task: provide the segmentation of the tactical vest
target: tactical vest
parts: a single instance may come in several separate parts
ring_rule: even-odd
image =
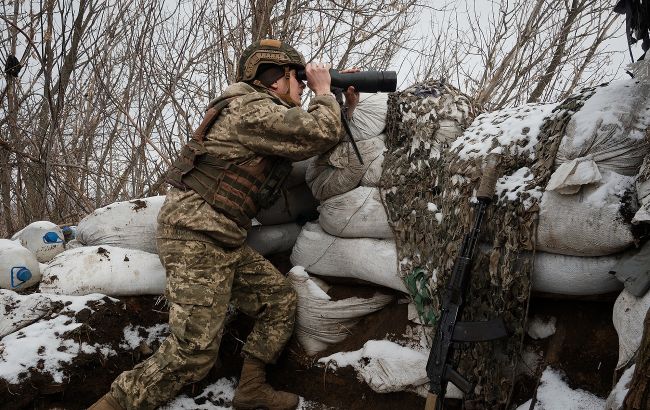
[[[292,166],[289,160],[274,156],[257,156],[239,163],[221,159],[208,153],[203,142],[220,113],[229,103],[231,99],[227,99],[210,108],[202,122],[189,141],[182,149],[179,156],[168,171],[167,182],[171,185],[184,191],[193,190],[216,210],[230,217],[240,226],[246,228],[250,227],[250,221],[258,212],[260,208],[266,208],[273,204],[280,194],[280,188],[290,173]]]

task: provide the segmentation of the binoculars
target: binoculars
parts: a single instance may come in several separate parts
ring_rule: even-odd
[[[331,82],[331,86],[345,90],[350,86],[354,87],[356,91],[365,93],[386,92],[392,92],[396,91],[397,79],[397,75],[395,71],[364,71],[352,73],[340,73],[334,69],[330,69]],[[306,74],[305,70],[298,70],[296,73],[296,79],[303,81],[307,80]]]

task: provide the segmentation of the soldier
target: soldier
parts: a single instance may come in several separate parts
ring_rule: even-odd
[[[286,278],[268,261],[245,244],[247,232],[259,208],[270,205],[277,197],[281,185],[291,169],[291,162],[305,159],[324,152],[339,142],[342,132],[339,106],[330,91],[329,64],[305,64],[304,57],[293,48],[277,40],[265,39],[248,46],[240,58],[236,83],[229,86],[223,94],[212,102],[205,118],[170,170],[171,188],[158,217],[157,243],[160,259],[167,272],[166,296],[170,304],[169,321],[170,335],[153,355],[130,371],[122,373],[113,383],[110,391],[90,408],[95,410],[112,409],[152,409],[175,397],[182,386],[204,378],[216,361],[228,304],[232,304],[246,314],[257,318],[254,327],[243,347],[244,363],[232,405],[238,409],[295,409],[298,403],[298,395],[274,390],[265,380],[265,364],[275,362],[292,333],[296,306],[296,295]],[[305,69],[309,87],[315,94],[305,112],[300,106],[305,84],[296,78],[296,69]],[[358,96],[347,90],[348,105],[355,106]]]

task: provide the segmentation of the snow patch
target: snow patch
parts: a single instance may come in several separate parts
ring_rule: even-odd
[[[96,344],[91,345],[61,338],[64,333],[75,330],[83,324],[75,322],[75,314],[84,309],[91,309],[86,303],[94,301],[104,303],[101,299],[106,296],[99,294],[92,294],[80,297],[45,295],[53,301],[59,301],[67,305],[53,318],[37,322],[25,327],[19,331],[6,336],[0,341],[0,378],[11,384],[16,384],[25,379],[30,371],[51,375],[55,383],[62,383],[66,378],[62,368],[62,364],[69,363],[81,353],[93,354],[98,353],[106,357],[118,354],[108,346]]]
[[[556,330],[556,317],[551,317],[547,320],[545,320],[539,316],[535,316],[529,321],[528,326],[528,334],[531,338],[536,339],[543,339],[548,337],[554,334]]]
[[[605,405],[605,400],[600,398],[589,392],[579,389],[573,390],[564,381],[561,372],[548,367],[543,372],[537,392],[537,401],[534,408],[537,410],[584,410],[603,409]],[[518,410],[529,410],[532,399],[516,408]]]

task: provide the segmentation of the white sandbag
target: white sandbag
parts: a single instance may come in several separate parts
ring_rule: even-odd
[[[348,238],[377,238],[386,239],[393,238],[393,233],[388,223],[388,218],[381,201],[379,189],[370,187],[358,187],[346,193],[332,197],[324,201],[318,208],[320,214],[319,223],[323,230],[331,235]]]
[[[616,264],[626,254],[600,257],[578,257],[540,252],[535,253],[533,277],[533,290],[535,291],[568,295],[591,295],[602,294],[616,291],[622,288],[622,283],[616,279],[615,275],[609,273]]]
[[[383,151],[380,155],[371,162],[363,176],[360,183],[361,186],[372,187],[379,187],[383,168],[384,156]]]
[[[40,292],[68,295],[87,295],[93,293],[100,293],[113,296],[148,295],[158,295],[163,294],[166,282],[165,271],[159,259],[158,255],[133,249],[127,249],[104,245],[83,247],[65,251],[52,260],[43,273],[43,278],[39,288]]]
[[[387,105],[389,93],[376,93],[372,94],[362,93],[361,92],[358,105],[353,112],[352,117],[349,121],[350,130],[355,141],[360,141],[375,137],[384,131],[386,124]]]
[[[0,289],[0,339],[5,336],[18,330],[34,322],[42,317],[51,310],[51,302],[45,295],[38,293],[34,293],[26,295],[20,295],[15,292],[10,290]]]
[[[537,236],[537,249],[547,252],[569,255],[584,256],[601,256],[617,253],[633,245],[634,241],[631,224],[623,220],[619,209],[623,206],[623,196],[626,191],[634,190],[634,178],[609,171],[603,171],[600,184],[584,186],[580,192],[574,195],[565,195],[552,191],[546,191],[541,198]]]
[[[316,216],[316,210],[318,203],[307,184],[303,182],[283,191],[276,201],[268,209],[261,209],[255,218],[263,225],[277,225],[302,220],[304,221]]]
[[[294,245],[302,227],[295,223],[289,223],[278,225],[260,225],[252,227],[248,232],[246,243],[262,255],[268,255],[283,252],[290,251]]]
[[[86,246],[97,245],[112,245],[124,248],[140,250],[151,253],[157,253],[156,241],[157,217],[165,199],[165,195],[114,203],[98,209],[82,219],[77,228],[77,240]]]
[[[303,228],[296,242],[290,258],[293,265],[304,267],[308,272],[319,275],[358,279],[397,290],[407,293],[407,289],[398,274],[396,249],[394,240],[363,238],[338,238],[324,232],[317,223],[307,223]]]
[[[65,250],[64,241],[64,236],[63,232],[59,226],[49,221],[38,221],[30,224],[12,236],[12,239],[19,241],[21,245],[33,252],[39,262],[48,262],[58,254]]]
[[[362,317],[381,309],[393,300],[393,296],[378,293],[367,299],[355,297],[334,301],[310,277],[302,267],[295,267],[289,272],[288,277],[298,297],[295,332],[299,342],[308,355],[313,355],[320,351],[324,350],[331,344],[341,342],[349,335],[348,329],[355,325]]]
[[[650,124],[650,83],[637,81],[632,78],[614,82],[597,89],[593,96],[588,99],[580,110],[572,116],[559,147],[555,162],[556,170],[550,179],[546,191],[553,190],[565,194],[575,194],[582,186],[599,182],[602,170],[610,170],[626,176],[634,176],[639,172],[639,168],[648,151],[648,145],[645,139],[646,130]]]
[[[66,250],[73,249],[85,246],[84,244],[75,239],[74,239],[69,242],[67,242],[65,246]]]
[[[325,154],[321,155],[313,162],[309,164],[306,174],[306,180],[315,198],[322,201],[333,196],[347,192],[358,186],[366,172],[375,159],[382,155],[385,147],[382,137],[375,137],[357,142],[357,147],[365,164],[360,164],[350,143],[345,141],[339,144]]]
[[[385,393],[403,391],[412,391],[426,397],[428,378],[426,372],[426,365],[429,352],[417,350],[402,346],[387,340],[369,340],[360,350],[353,352],[341,352],[319,359],[319,363],[335,370],[341,367],[352,366],[360,378],[364,380],[373,391],[380,393]],[[462,394],[453,384],[449,383],[446,398],[462,398]]]
[[[633,359],[640,345],[644,330],[644,320],[650,307],[650,292],[648,292],[642,297],[636,297],[628,292],[627,290],[623,290],[615,302],[613,310],[613,324],[618,334],[619,344],[619,353],[617,369],[624,367]]]
[[[6,239],[0,239],[0,288],[9,289],[16,291],[21,291],[38,283],[41,279],[41,272],[40,267],[35,255],[31,251],[20,244],[20,242]]]

